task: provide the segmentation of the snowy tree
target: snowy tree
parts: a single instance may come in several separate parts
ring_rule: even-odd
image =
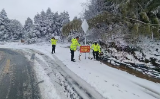
[[[34,19],[34,23],[31,18],[27,18],[26,22],[25,20],[25,24],[23,27],[21,24],[18,20],[12,19],[13,20],[8,19],[7,14],[4,9],[0,12],[0,39],[1,41],[8,40],[12,40],[12,39],[16,40],[21,39],[25,39],[28,43],[32,43],[36,41],[37,38],[42,38],[51,39],[52,36],[62,36],[62,26],[68,23],[69,21],[69,16],[68,12],[64,12],[60,14],[57,13],[59,12],[53,13],[49,7],[45,13],[45,11],[41,11],[41,13],[36,15],[35,15]]]
[[[23,28],[24,32],[24,36],[27,41],[28,44],[35,43],[37,38],[37,36],[34,30],[35,29],[32,19],[28,18],[27,19],[25,22],[24,29]]]
[[[11,39],[11,35],[9,27],[9,23],[10,21],[7,16],[7,14],[3,8],[2,11],[0,13],[0,40],[4,41],[5,40],[10,40]]]
[[[10,31],[12,35],[12,39],[17,40],[22,38],[22,34],[23,30],[22,32],[23,28],[23,27],[21,23],[17,20],[11,20],[9,24]]]
[[[40,24],[41,20],[41,18],[40,14],[36,14],[38,15],[35,15],[34,20],[34,24]]]
[[[34,32],[36,34],[37,38],[41,38],[40,27],[40,25],[39,24],[35,24],[34,27],[33,33]]]
[[[98,31],[92,35],[102,35],[102,37],[104,41],[107,39],[108,41],[108,38],[105,38],[106,37],[112,38],[116,38],[120,36],[122,37],[122,39],[129,43],[135,43],[142,39],[144,37],[152,38],[156,39],[160,39],[160,35],[159,31],[160,27],[159,18],[159,13],[160,1],[158,0],[91,0],[90,4],[89,4],[84,13],[84,17],[83,18],[87,19],[90,28],[96,31]],[[109,29],[112,28],[111,30]],[[101,33],[102,30],[102,34]]]
[[[70,22],[69,17],[69,16],[68,12],[63,12],[63,14],[62,12],[56,20],[56,25],[57,29],[56,31],[57,35],[56,33],[57,36],[62,36],[62,27],[68,23]]]
[[[54,33],[53,26],[54,22],[53,17],[53,13],[52,13],[50,8],[48,8],[46,14],[46,30],[47,28],[46,32],[47,30],[47,35],[52,34]]]
[[[41,18],[42,20],[40,21],[45,22],[46,18],[46,13],[43,11],[41,11]]]
[[[61,18],[62,25],[64,25],[70,22],[69,17],[70,19],[68,12],[64,12],[60,14],[60,18]]]
[[[3,22],[8,23],[9,23],[9,19],[8,19],[6,11],[3,9],[2,10],[0,13],[0,18],[3,19]]]
[[[41,22],[42,22],[40,14],[37,14],[34,18],[34,32],[37,36],[39,39],[41,36]]]
[[[47,24],[46,19],[46,13],[43,11],[42,10],[40,17],[41,15],[41,19],[40,24],[41,28],[40,33],[41,31],[41,36],[45,36],[47,32],[47,27],[46,29]]]
[[[79,35],[80,36],[84,34],[84,32],[83,32],[81,27],[82,21],[80,18],[75,17],[71,22],[63,26],[62,31],[64,36],[70,36],[68,35],[72,36]]]
[[[62,32],[62,26],[68,23],[69,21],[69,16],[68,12],[64,12],[59,15],[58,12],[54,13],[52,12],[50,8],[48,8],[46,12],[42,11],[41,13],[36,15],[34,18],[34,33],[35,31],[38,38],[43,37],[47,39],[47,40],[51,38],[53,36],[62,36],[61,30]]]
[[[107,6],[106,8],[106,2],[105,1],[107,0],[91,0],[88,6],[87,10],[85,10],[84,17],[86,19],[90,19],[100,14],[105,11],[106,11]]]
[[[47,21],[49,21],[46,23],[52,23],[53,21],[53,14],[50,8],[48,8],[46,12]]]
[[[33,27],[33,22],[31,18],[30,20],[29,16],[25,22],[24,29],[24,31],[30,32],[28,31],[31,31]]]

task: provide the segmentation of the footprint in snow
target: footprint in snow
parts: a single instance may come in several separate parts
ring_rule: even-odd
[[[117,85],[114,86],[119,87],[118,83]]]
[[[133,93],[131,93],[134,95],[137,95]]]
[[[122,92],[123,94],[123,91],[119,89],[118,91]]]
[[[107,82],[106,79],[105,82]]]

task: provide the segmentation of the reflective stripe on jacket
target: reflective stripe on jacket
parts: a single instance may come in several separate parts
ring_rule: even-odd
[[[71,42],[70,49],[75,51],[77,48],[77,46],[82,46],[78,43],[77,38],[76,40],[75,38],[71,40],[72,44]]]
[[[54,39],[51,39],[51,43],[52,45],[56,45],[56,44],[58,40]]]

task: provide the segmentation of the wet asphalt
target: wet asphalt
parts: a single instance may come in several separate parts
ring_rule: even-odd
[[[26,58],[25,57],[24,55],[16,51],[8,49],[1,49],[0,47],[0,56],[1,54],[0,63],[0,99],[40,99],[40,97],[39,90],[36,78],[33,68],[32,62]]]

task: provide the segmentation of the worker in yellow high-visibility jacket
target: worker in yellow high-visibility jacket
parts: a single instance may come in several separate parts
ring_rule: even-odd
[[[56,45],[58,40],[53,37],[52,37],[51,41],[52,47],[52,55],[54,50],[54,54],[55,52]]]
[[[100,47],[98,43],[96,41],[93,45],[92,43],[91,49],[93,49],[93,55],[94,59],[98,60],[99,59],[98,55],[100,54],[98,53],[101,53]]]
[[[76,52],[77,46],[82,46],[78,43],[79,37],[75,37],[77,38],[74,38],[70,41],[72,42],[70,46],[71,56],[71,61],[75,62],[74,55],[75,50]]]

